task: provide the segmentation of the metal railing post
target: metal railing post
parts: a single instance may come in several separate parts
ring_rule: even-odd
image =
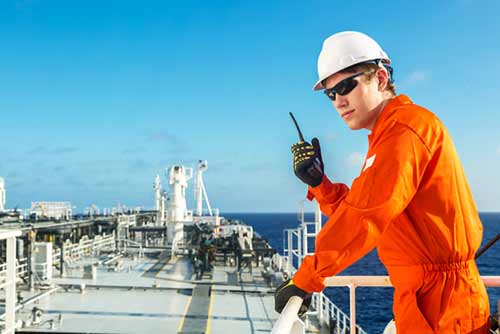
[[[302,226],[302,239],[303,237],[302,247],[303,251],[301,255],[302,255],[302,258],[307,255],[309,254],[308,249],[308,239],[307,224],[304,223]]]
[[[298,244],[297,251],[298,262],[298,266],[299,268],[301,264],[303,259],[302,241],[302,234],[300,230],[298,230],[297,233]]]
[[[318,318],[320,325],[322,325],[324,320],[323,307],[323,296],[322,294],[318,294],[317,302],[316,307],[318,311]]]
[[[288,244],[288,272],[291,276],[293,269],[293,243],[292,236],[293,238],[292,232],[291,230],[287,230]]]
[[[355,291],[356,287],[353,283],[349,285],[350,303],[350,333],[355,334],[356,334],[356,296]]]

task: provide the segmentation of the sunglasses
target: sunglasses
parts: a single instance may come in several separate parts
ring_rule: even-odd
[[[362,72],[349,77],[348,77],[341,81],[333,87],[329,89],[325,89],[324,92],[330,99],[330,100],[335,101],[336,99],[336,94],[338,94],[342,96],[346,95],[352,91],[358,85],[358,81],[354,79],[366,73]]]

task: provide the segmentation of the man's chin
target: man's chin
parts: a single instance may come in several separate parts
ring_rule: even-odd
[[[359,130],[363,127],[358,126],[360,125],[354,122],[346,122],[347,126],[352,130]]]

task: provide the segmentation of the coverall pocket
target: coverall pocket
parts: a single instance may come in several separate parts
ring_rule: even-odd
[[[478,274],[475,270],[469,268],[457,274],[460,289],[456,289],[454,301],[454,304],[456,308],[456,313],[461,315],[456,320],[456,333],[473,334],[489,334],[489,303],[485,287]]]
[[[434,333],[431,325],[426,317],[423,305],[420,305],[419,296],[420,288],[416,293],[416,300],[415,302],[417,311],[415,315],[416,318],[420,320],[418,321],[422,323],[422,328],[426,328],[425,332],[423,330],[422,333]]]
[[[468,328],[471,334],[489,333],[489,303],[486,290],[484,285],[478,276],[469,277],[470,289],[471,311],[471,315],[470,322]]]

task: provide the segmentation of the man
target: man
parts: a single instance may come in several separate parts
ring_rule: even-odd
[[[286,282],[276,290],[276,308],[279,313],[292,295],[307,297],[309,293],[322,291],[324,278],[337,274],[376,247],[380,258],[387,269],[395,289],[393,310],[398,333],[488,333],[489,309],[488,298],[474,260],[474,255],[482,240],[482,226],[460,162],[449,134],[438,118],[429,111],[415,104],[405,95],[396,96],[389,57],[373,39],[359,32],[341,32],[326,38],[318,60],[319,80],[313,88],[324,91],[341,117],[352,130],[365,129],[372,130],[368,136],[369,148],[359,177],[355,179],[350,189],[344,184],[332,183],[324,173],[319,141],[315,138],[310,143],[300,142],[292,146],[295,174],[308,185],[308,199],[316,198],[323,213],[330,218],[317,236],[315,254],[306,257],[291,281]]]

